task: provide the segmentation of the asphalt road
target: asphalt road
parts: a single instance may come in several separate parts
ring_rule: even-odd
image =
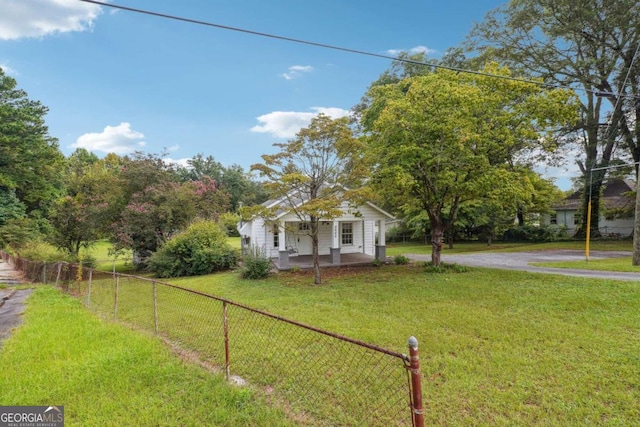
[[[5,339],[9,337],[14,328],[18,326],[22,321],[22,317],[25,307],[24,303],[32,290],[30,289],[23,289],[19,290],[14,287],[23,282],[21,275],[6,263],[0,260],[0,284],[8,285],[7,287],[0,289],[0,346]]]
[[[574,261],[586,261],[584,251],[568,250],[554,250],[552,251],[512,252],[483,252],[464,254],[442,254],[442,261],[446,263],[454,263],[467,266],[527,271],[530,272],[594,278],[640,281],[640,273],[618,272],[612,272],[589,270],[558,268],[539,267],[531,266],[530,263],[543,262]],[[590,260],[631,256],[632,252],[622,251],[590,251]],[[417,261],[431,261],[431,255],[405,254],[411,259]]]

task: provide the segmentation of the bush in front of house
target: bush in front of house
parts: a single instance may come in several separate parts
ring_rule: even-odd
[[[220,225],[211,221],[198,220],[194,222],[184,231],[176,235],[161,246],[159,250],[150,257],[147,268],[157,277],[177,277],[209,274],[213,272],[227,270],[235,266],[237,262],[237,253],[227,242],[226,230]]]
[[[241,270],[241,277],[247,279],[262,279],[268,276],[272,268],[271,260],[266,256],[266,252],[259,247],[252,245],[243,259],[243,266]]]
[[[396,255],[394,258],[394,263],[398,265],[404,265],[409,263],[410,261],[410,259],[404,255]]]

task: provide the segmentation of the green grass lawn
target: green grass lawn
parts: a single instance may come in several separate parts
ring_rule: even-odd
[[[116,324],[102,322],[83,308],[78,301],[63,295],[53,287],[38,287],[29,298],[23,325],[3,345],[0,352],[0,402],[4,405],[64,405],[66,426],[198,426],[203,425],[236,426],[270,426],[293,425],[280,411],[267,407],[262,397],[247,388],[239,388],[228,385],[220,374],[214,374],[179,360],[156,339]]]
[[[418,264],[407,265],[325,270],[325,285],[314,287],[310,272],[281,273],[259,281],[242,280],[236,272],[170,280],[176,284],[233,300],[308,324],[397,351],[406,352],[406,339],[413,334],[420,340],[424,397],[427,425],[582,425],[595,424],[628,425],[640,420],[640,288],[636,283],[578,278],[500,270],[476,269],[461,274],[425,274]],[[184,298],[172,293],[161,298],[161,328],[180,330],[171,338],[200,351],[219,364],[220,354],[207,353],[216,342],[215,333],[220,328],[219,309],[203,305],[195,297]],[[129,292],[128,302],[122,302],[120,316],[126,321],[152,322],[149,288],[135,286],[126,291],[124,285],[121,290],[122,299]],[[489,250],[584,249],[580,241],[534,245],[510,245],[458,244],[455,251]],[[630,242],[596,241],[591,250],[630,250]],[[387,253],[418,253],[420,246],[430,253],[430,246],[391,245]],[[276,332],[266,337],[272,344],[292,340],[290,332]],[[274,355],[242,342],[253,357],[271,359]],[[276,373],[265,370],[263,376],[285,385],[287,372]],[[317,414],[334,409],[331,401],[316,401]],[[143,314],[126,315],[127,304],[131,314],[138,306]],[[114,298],[104,295],[105,305],[111,304]],[[201,319],[208,312],[214,320]]]
[[[513,252],[524,251],[565,249],[574,250],[585,250],[585,241],[562,241],[558,242],[532,243],[518,243],[494,242],[490,247],[484,242],[465,242],[455,243],[452,250],[447,245],[443,246],[443,254],[450,254],[487,251]],[[391,243],[387,242],[387,255],[392,256],[409,253],[416,254],[431,254],[432,249],[430,245],[421,244],[413,242],[405,243]],[[592,240],[590,243],[590,250],[601,250],[632,251],[632,240]]]
[[[534,266],[558,268],[582,269],[587,270],[609,271],[620,272],[635,272],[640,273],[640,266],[636,266],[632,265],[632,257],[619,257],[621,258],[601,259],[595,259],[576,261],[550,262],[538,263],[530,263]]]
[[[327,272],[326,285],[313,287],[310,273],[285,273],[260,281],[242,281],[235,272],[174,280],[178,284],[228,298],[309,324],[405,353],[406,338],[414,334],[420,341],[427,425],[529,425],[533,424],[566,425],[606,424],[629,425],[640,419],[640,286],[632,283],[482,269],[460,274],[426,274],[416,265],[373,267]]]

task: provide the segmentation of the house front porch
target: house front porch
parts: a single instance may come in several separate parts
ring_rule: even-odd
[[[362,253],[345,253],[340,255],[340,263],[332,263],[332,255],[320,255],[319,258],[320,268],[330,267],[350,266],[365,265],[371,265],[376,257]],[[289,270],[292,268],[309,269],[313,268],[313,257],[310,255],[298,255],[288,259],[288,267],[281,268],[280,263],[280,258],[276,257],[271,259],[277,270]]]

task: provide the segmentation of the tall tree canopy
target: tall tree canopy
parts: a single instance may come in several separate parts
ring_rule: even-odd
[[[517,206],[530,202],[533,186],[529,178],[530,168],[521,162],[536,152],[554,150],[555,142],[549,130],[576,118],[571,92],[558,90],[546,91],[534,84],[440,70],[431,74],[404,79],[398,83],[372,87],[370,95],[372,102],[363,116],[372,159],[377,163],[374,173],[374,182],[379,192],[396,205],[405,216],[412,217],[426,212],[429,219],[433,247],[432,260],[435,265],[439,265],[443,233],[455,222],[461,203],[474,200],[501,201],[502,205],[507,202]],[[484,71],[509,77],[509,70],[491,65]]]
[[[202,154],[198,154],[187,161],[188,167],[178,167],[177,172],[182,180],[193,181],[203,180],[204,176],[214,180],[219,189],[225,191],[230,196],[230,210],[235,211],[242,205],[251,205],[261,203],[267,199],[267,195],[265,190],[261,183],[252,179],[250,173],[246,173],[241,166],[234,164],[228,167],[224,166],[215,160],[213,156],[204,157]]]
[[[539,76],[549,83],[582,89],[580,108],[580,120],[573,130],[573,139],[581,149],[582,155],[578,162],[583,174],[583,227],[586,226],[587,205],[589,194],[593,196],[592,234],[598,236],[599,196],[606,170],[594,171],[591,180],[591,169],[608,167],[618,153],[624,153],[636,162],[640,161],[640,105],[638,101],[640,80],[640,3],[634,0],[514,0],[488,14],[484,21],[476,26],[468,41],[468,49],[486,58],[496,59],[533,76]],[[623,150],[616,151],[616,143],[622,143]]]
[[[17,88],[17,83],[15,79],[5,74],[0,67],[0,191],[3,199],[9,199],[14,195],[25,208],[26,213],[35,216],[43,216],[61,192],[65,159],[58,147],[57,140],[49,135],[44,119],[48,109],[39,102],[29,99],[25,91]]]
[[[318,240],[318,223],[320,219],[330,220],[343,214],[339,208],[344,200],[357,199],[359,186],[367,172],[362,163],[363,146],[361,142],[354,137],[347,118],[336,119],[320,114],[312,120],[308,127],[300,130],[295,138],[285,143],[273,144],[282,150],[274,155],[262,155],[264,163],[252,165],[251,169],[259,171],[267,180],[265,185],[273,198],[286,200],[286,209],[297,216],[301,221],[309,223],[314,265],[314,283],[321,284],[321,271],[319,265]],[[345,186],[354,186],[355,190],[345,190]],[[269,217],[270,212],[261,212]]]

